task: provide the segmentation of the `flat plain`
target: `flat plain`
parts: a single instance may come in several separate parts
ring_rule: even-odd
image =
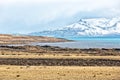
[[[71,66],[73,67],[69,66],[17,66],[4,65],[0,66],[0,80],[120,80],[120,67],[101,67],[89,66],[85,67]]]
[[[23,41],[25,41],[32,42],[30,41],[34,42],[34,40],[32,38],[34,37],[30,37],[26,39],[32,39],[29,41],[25,39],[26,40],[22,39],[27,37],[20,37],[20,43],[18,40],[16,41],[15,39],[18,39],[18,36],[17,38],[13,37],[11,41],[9,42],[8,36],[9,36],[10,40],[12,36],[8,35],[5,37],[6,36],[0,35],[3,36],[1,39],[0,54],[0,80],[120,80],[120,49],[106,49],[104,48],[100,49],[96,48],[90,49],[81,49],[73,48],[75,49],[69,48],[63,48],[55,46],[47,46],[49,45],[41,46],[37,46],[39,45],[34,46],[30,45],[18,46],[9,46],[5,44],[12,44],[14,41],[15,40],[15,44],[27,43]],[[5,39],[6,39],[6,43],[4,44]],[[52,38],[53,39],[52,41],[54,42],[54,39]],[[34,36],[35,42],[36,40]]]
[[[75,49],[64,48],[48,46],[30,46],[26,45],[28,46],[1,46],[0,49],[0,80],[119,80],[120,78],[120,55],[119,57],[120,50],[118,49]],[[101,54],[98,53],[100,52]]]

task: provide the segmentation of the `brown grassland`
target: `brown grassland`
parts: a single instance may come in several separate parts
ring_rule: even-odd
[[[3,65],[1,66],[0,67],[0,80],[120,80],[120,67],[93,67],[89,66],[85,67],[71,66],[73,67],[69,66],[13,66],[7,65],[9,66]]]
[[[0,45],[11,44],[28,44],[34,42],[65,42],[69,40],[67,40],[58,38],[48,37],[38,36],[34,36],[20,35],[14,35],[4,34],[0,34]]]
[[[78,49],[64,48],[49,46],[32,46],[28,45],[24,46],[7,46],[7,44],[22,44],[32,42],[52,42],[67,41],[63,39],[58,39],[45,37],[41,37],[23,36],[19,36],[5,35],[1,34],[0,37],[0,45],[1,43],[0,50],[0,80],[120,80],[120,49],[95,49]]]
[[[119,49],[77,49],[62,48],[49,46],[1,46],[0,49],[0,65],[1,63],[0,70],[0,80],[120,80],[120,58],[119,53],[120,53]],[[45,59],[46,64],[42,64],[42,62],[41,61],[37,61],[41,63],[37,63],[36,61],[33,61],[33,59],[39,59],[37,60]],[[83,62],[82,65],[74,65],[74,63],[81,61],[79,60],[83,60],[82,62]],[[62,62],[64,63],[59,65],[55,62],[59,59],[61,60],[57,63],[62,63],[61,61],[65,60],[65,62]],[[29,61],[29,59],[32,59],[30,63],[32,64],[30,65],[29,63],[25,62],[25,60]],[[84,60],[88,60],[87,62],[88,62],[87,65],[84,65],[83,63],[87,64],[86,63]],[[90,59],[96,59],[91,63]],[[92,64],[94,66],[88,66],[88,64]],[[49,62],[49,61],[53,59],[55,61]],[[10,62],[11,58],[14,61]],[[72,60],[67,62],[67,59]],[[76,59],[79,61],[74,61],[74,59]],[[111,66],[108,64],[112,64],[114,65]],[[102,62],[101,59],[106,61],[104,61]],[[55,64],[53,65],[52,63],[54,62]],[[81,64],[81,62],[79,63],[76,64]],[[20,58],[20,62],[16,62],[19,61]],[[14,65],[11,63],[15,63]],[[96,61],[98,62],[96,63],[95,61]],[[72,63],[72,65],[69,64]],[[116,60],[113,62],[112,61]],[[22,64],[19,63],[24,63]],[[50,65],[47,64],[52,64]],[[98,65],[101,64],[100,66]],[[15,58],[15,62],[14,60]],[[6,65],[5,63],[6,61]],[[72,62],[73,61],[75,62]],[[107,63],[104,63],[105,62]]]

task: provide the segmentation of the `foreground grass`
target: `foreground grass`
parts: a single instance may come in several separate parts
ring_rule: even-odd
[[[112,67],[101,66],[103,67],[97,66],[98,67],[94,66],[95,67],[91,66],[92,67],[88,66],[86,67],[80,66],[82,67],[78,66],[14,66],[7,64],[9,65],[0,65],[0,80],[120,80],[120,67],[110,66]],[[23,51],[16,49],[16,47],[8,49],[8,48],[3,49],[3,47],[0,51],[0,56],[1,60],[5,58],[19,58],[19,59],[21,58],[25,59],[32,58],[32,59],[37,58],[56,59],[92,59],[103,59],[116,60],[120,60],[119,52],[119,48],[118,50],[114,52],[114,50],[98,50],[92,51],[82,50],[84,51],[78,50],[67,50],[61,49],[59,50],[50,48],[46,48],[44,52],[43,46],[43,48],[35,47],[31,47],[29,46]],[[120,63],[114,62],[118,64]],[[8,62],[10,62],[8,59]],[[3,61],[2,61],[0,62],[5,62]],[[102,53],[101,55],[99,54]],[[98,61],[97,63],[99,64]],[[101,62],[100,60],[99,62]],[[89,60],[88,61],[89,63]],[[35,62],[36,64],[36,61]]]
[[[58,59],[105,59],[116,60],[120,60],[120,56],[85,56],[71,55],[67,56],[69,55],[61,55],[63,54],[56,55],[48,54],[40,55],[30,54],[28,55],[0,55],[0,58],[25,58],[23,59],[30,58],[45,58]]]
[[[74,66],[70,67],[62,66],[9,66],[3,65],[5,66],[0,66],[0,80],[119,80],[120,78],[120,67],[78,67]]]

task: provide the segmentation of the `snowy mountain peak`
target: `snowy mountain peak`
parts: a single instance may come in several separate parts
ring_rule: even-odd
[[[35,35],[46,36],[50,36],[63,38],[72,37],[100,37],[107,36],[111,37],[112,36],[119,37],[120,33],[120,17],[116,17],[114,18],[109,19],[107,18],[99,18],[85,19],[81,19],[77,22],[70,25],[64,27],[63,29],[51,31],[47,31],[34,33],[31,33],[31,35]]]
[[[93,25],[93,27],[96,26],[104,27],[108,27],[112,26],[117,23],[120,23],[120,17],[116,17],[116,18],[109,19],[105,18],[100,18],[86,19],[80,19],[78,23],[74,23],[76,24],[88,26]],[[66,26],[71,28],[73,27],[74,28],[79,28],[79,26]]]
[[[77,35],[92,36],[101,36],[105,35],[110,34],[120,33],[120,17],[116,18],[108,19],[104,18],[100,18],[88,19],[79,19],[81,20],[77,23],[75,23],[66,27],[67,28],[75,29],[79,29],[80,30]]]

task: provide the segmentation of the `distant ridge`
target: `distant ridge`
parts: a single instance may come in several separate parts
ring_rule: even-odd
[[[11,44],[25,44],[33,42],[64,42],[68,40],[63,39],[50,37],[36,36],[26,36],[16,35],[4,34],[0,34],[0,45]]]
[[[40,36],[49,36],[63,38],[67,38],[65,39],[72,37],[70,38],[75,37],[120,37],[120,17],[116,17],[114,18],[109,18],[111,19],[107,18],[99,18],[85,19],[81,19],[77,22],[73,24],[66,26],[62,29],[54,30],[55,31],[50,31],[34,32],[29,34],[29,35]]]

